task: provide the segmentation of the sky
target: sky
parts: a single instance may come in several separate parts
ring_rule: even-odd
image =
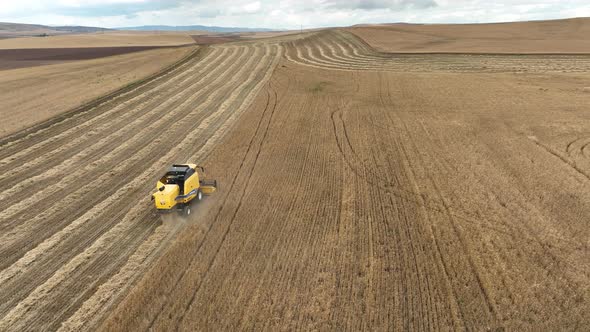
[[[74,25],[95,26],[111,28],[147,25],[198,25],[281,29],[292,29],[350,25],[368,23],[390,23],[397,22],[420,23],[479,23],[551,19],[590,16],[590,0],[498,0],[494,1],[482,0],[287,0],[167,0],[0,0],[0,22],[29,23],[51,25]]]

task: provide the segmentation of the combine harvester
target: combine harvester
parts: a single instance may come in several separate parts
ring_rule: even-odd
[[[192,164],[174,164],[168,171],[157,183],[156,188],[158,191],[152,195],[156,207],[159,212],[165,213],[177,211],[186,216],[190,215],[191,211],[190,205],[194,200],[201,201],[204,195],[209,195],[215,192],[217,187],[217,180],[206,180],[200,179],[198,169],[203,175],[205,171],[203,167]]]

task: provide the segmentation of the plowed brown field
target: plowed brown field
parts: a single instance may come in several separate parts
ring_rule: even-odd
[[[391,330],[582,329],[590,325],[590,236],[587,217],[590,213],[590,112],[590,56],[393,55],[376,52],[353,34],[339,30],[328,30],[281,42],[264,40],[204,47],[182,65],[135,88],[54,123],[3,139],[0,154],[0,330],[38,329],[78,331],[82,329],[125,330]],[[166,218],[163,223],[148,200],[156,178],[170,163],[187,160],[202,163],[220,184],[219,191],[195,208],[199,214],[188,219]]]

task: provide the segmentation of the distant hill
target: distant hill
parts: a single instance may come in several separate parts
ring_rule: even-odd
[[[148,25],[150,26],[127,27],[117,28],[116,30],[148,31],[206,31],[220,33],[243,32],[264,32],[277,31],[272,29],[252,28],[230,27],[204,26],[200,25],[180,26],[154,25]]]
[[[8,23],[0,22],[0,37],[13,37],[36,36],[61,35],[71,33],[91,33],[104,31],[108,31],[109,29],[95,27],[75,26],[51,26],[32,24]]]
[[[106,31],[112,31],[112,29],[102,28],[97,27],[75,26],[57,26],[53,27],[49,28],[62,32],[81,33],[92,33]]]
[[[524,54],[539,53],[543,54],[552,53],[590,53],[590,18],[572,18],[568,19],[474,24],[387,24],[361,25],[351,27],[347,29],[355,34],[379,51],[395,53],[509,53]]]

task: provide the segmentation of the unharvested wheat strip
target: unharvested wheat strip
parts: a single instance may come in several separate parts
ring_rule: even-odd
[[[20,190],[26,189],[27,184],[34,185],[38,180],[58,177],[61,176],[66,169],[71,169],[73,164],[82,160],[86,160],[86,156],[93,153],[93,151],[98,151],[109,143],[111,143],[123,135],[135,129],[135,127],[145,128],[145,126],[141,126],[145,119],[149,117],[153,117],[153,113],[158,111],[163,108],[167,107],[175,101],[182,98],[187,98],[183,94],[189,94],[193,92],[189,89],[197,85],[204,79],[199,75],[200,79],[181,91],[180,95],[177,95],[172,98],[166,100],[165,102],[136,118],[131,123],[126,125],[120,130],[116,131],[111,135],[102,138],[92,145],[74,155],[60,164],[46,170],[45,172],[21,182],[3,195],[0,193],[0,202],[6,197],[10,197],[16,192]],[[36,163],[31,162],[34,166],[44,162],[42,157],[35,160]],[[77,140],[69,145],[78,145],[81,140]],[[65,150],[71,146],[66,145],[63,149],[58,149],[58,151]],[[108,124],[102,129],[106,129],[110,126]],[[27,168],[29,162],[22,167]],[[101,128],[94,131],[102,132]],[[137,135],[144,130],[140,130]],[[94,134],[90,137],[94,138]],[[49,173],[53,175],[48,176]],[[150,120],[148,123],[152,123]]]
[[[100,249],[113,240],[120,234],[123,233],[130,223],[124,222],[127,216],[118,224],[106,233],[82,253],[74,258],[57,272],[44,284],[40,286],[23,301],[18,304],[13,310],[0,321],[0,329],[11,327],[12,328],[17,321],[22,322],[21,318],[26,314],[27,309],[38,303],[42,299],[46,298],[51,290],[65,279],[65,278],[88,258],[96,254]],[[143,183],[151,177],[154,171],[162,167],[166,161],[171,158],[174,154],[189,146],[208,125],[213,119],[209,121],[204,121],[197,129],[193,131],[178,145],[151,167],[139,176],[139,181],[133,181],[137,183]],[[255,76],[259,70],[264,65],[264,61],[260,61],[253,72],[252,71],[246,81],[242,83],[217,111],[210,116],[216,118],[220,117],[222,113],[228,109],[227,107],[240,93],[241,88],[247,85]],[[116,196],[121,197],[126,194],[124,192],[134,185],[128,185],[118,191]],[[141,208],[143,205],[141,204],[136,206],[137,209]],[[250,57],[250,62],[257,57]],[[244,66],[243,70],[250,67]],[[269,57],[264,55],[263,59]]]
[[[160,85],[146,92],[140,94],[124,102],[119,104],[107,111],[83,123],[72,127],[58,134],[53,136],[49,139],[39,142],[3,159],[0,163],[0,165],[5,165],[11,162],[15,162],[20,158],[35,154],[36,157],[43,156],[43,154],[39,155],[39,150],[46,151],[45,153],[49,153],[46,147],[50,144],[59,140],[72,136],[76,137],[81,133],[101,122],[108,124],[114,114],[134,103],[142,99],[148,99],[138,106],[147,104],[154,99],[154,93],[159,93],[159,91],[166,91],[165,88],[172,85],[184,85],[185,82],[193,78],[193,72],[197,71],[197,73],[204,72],[203,67],[199,66],[209,60],[210,57],[216,56],[215,52],[209,52],[205,58],[195,63],[185,72],[181,73]],[[126,112],[121,115],[121,119],[129,118],[144,110],[140,107],[133,107],[130,112]],[[78,139],[69,142],[73,142],[78,142]],[[176,82],[182,78],[182,82]],[[222,53],[220,57],[225,56]],[[206,67],[212,64],[210,62]]]
[[[80,119],[90,118],[84,122],[93,120],[92,112],[97,109],[104,107],[108,107],[108,105],[115,103],[119,100],[135,93],[147,85],[153,84],[164,79],[169,80],[172,76],[172,79],[178,79],[178,76],[182,76],[182,70],[186,66],[192,66],[194,62],[198,62],[201,60],[197,58],[189,61],[169,72],[131,90],[118,95],[111,99],[91,108],[89,111],[82,113],[75,114],[52,125],[31,133],[20,139],[8,143],[3,147],[5,152],[13,150],[18,151],[23,150],[19,145],[24,145],[29,146],[32,144],[38,144],[48,140],[53,141],[53,135],[49,136],[48,132],[55,131],[62,131],[70,129],[73,126],[79,125],[74,122]],[[168,80],[159,85],[163,85],[168,84]],[[181,75],[177,73],[181,71]],[[44,137],[44,135],[49,137]]]
[[[38,199],[37,195],[43,194],[47,196],[59,189],[57,188],[49,193],[45,192],[47,191],[40,192],[34,195],[31,198],[21,202],[21,203],[14,205],[8,209],[4,210],[4,213],[7,213],[13,210],[17,210],[18,205],[23,205],[24,208],[28,202]],[[90,165],[76,173],[85,174],[89,171],[99,166],[98,165],[109,159],[113,157],[112,153],[106,155],[94,165]],[[228,72],[229,70],[238,66],[240,62],[236,61],[232,66],[226,67],[224,69],[223,74],[219,75],[215,80],[206,86],[212,89],[215,82],[220,82],[224,78],[224,74]],[[193,100],[198,98],[202,94],[206,91],[208,91],[207,88],[202,90],[203,93],[197,94],[189,99],[184,101],[182,105],[189,105]],[[95,183],[100,183],[104,181],[101,176],[100,178],[87,185],[87,187]],[[174,114],[168,114],[163,121],[169,118],[173,117]],[[58,211],[59,209],[54,206],[52,210]],[[0,220],[5,220],[9,219],[3,216]],[[11,233],[19,234],[18,230]],[[119,166],[128,164],[125,162],[119,165]],[[149,145],[142,149],[142,151],[149,147]],[[123,148],[122,144],[118,149]],[[122,169],[121,167],[117,167],[117,169]],[[180,109],[178,106],[175,110]],[[111,169],[110,173],[114,172]],[[42,215],[36,217],[43,217]],[[221,65],[220,68],[224,68]]]
[[[92,321],[100,317],[97,312],[104,311],[109,302],[111,305],[117,294],[123,293],[123,287],[127,286],[131,280],[137,278],[136,271],[140,269],[151,253],[155,251],[164,238],[170,236],[165,230],[161,230],[152,235],[149,240],[145,242],[129,260],[119,273],[110,278],[108,282],[100,286],[96,293],[90,298],[61,326],[60,330],[65,331],[75,331],[79,330],[85,326],[93,326]],[[202,160],[203,158],[234,123],[244,110],[248,108],[259,90],[268,80],[272,72],[272,68],[276,67],[280,58],[281,47],[277,47],[278,51],[264,77],[249,93],[242,104],[234,111],[229,119],[208,139],[206,144],[198,151],[193,159]]]

